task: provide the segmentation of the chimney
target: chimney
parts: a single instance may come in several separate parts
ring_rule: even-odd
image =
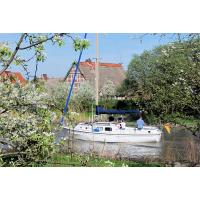
[[[43,79],[46,81],[48,80],[48,78],[47,74],[42,74]]]
[[[89,58],[84,61],[86,62],[91,62],[93,61]]]

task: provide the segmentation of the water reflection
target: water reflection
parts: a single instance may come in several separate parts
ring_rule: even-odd
[[[147,144],[143,143],[137,144],[114,143],[105,143],[95,142],[91,142],[76,140],[73,145],[73,149],[77,152],[81,152],[79,153],[86,152],[94,152],[99,154],[103,156],[113,157],[130,158],[138,158],[150,156],[152,157],[160,156],[162,148],[161,149],[162,143],[157,143],[153,144],[149,143]]]

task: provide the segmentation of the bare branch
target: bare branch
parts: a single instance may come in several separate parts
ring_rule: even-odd
[[[34,55],[28,59],[26,60],[22,60],[24,59],[20,60],[18,58],[18,60],[15,58],[16,61],[27,62],[28,62],[33,59],[36,55],[38,53],[34,53]]]
[[[26,68],[23,64],[22,66],[26,73],[27,79],[28,81],[30,77],[30,73],[27,68],[27,66]]]

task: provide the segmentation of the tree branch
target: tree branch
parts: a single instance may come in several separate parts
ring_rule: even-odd
[[[37,53],[33,53],[35,54],[26,60],[17,60],[17,58],[15,58],[15,61],[25,62],[29,62],[31,60],[35,57]]]
[[[29,73],[30,75],[30,73],[27,68],[23,65],[22,66],[26,73],[27,79],[28,81],[30,77]]]
[[[34,81],[38,80],[37,79],[37,75],[38,67],[38,61],[36,60],[35,72],[34,77]]]
[[[56,35],[54,35],[50,37],[45,39],[32,44],[28,46],[19,48],[19,50],[24,50],[38,45],[53,39],[55,36],[58,36]]]
[[[74,41],[73,37],[68,34],[62,33],[58,33],[60,34],[55,34],[52,36],[43,40],[36,42],[28,46],[19,48],[19,50],[24,50],[38,45],[53,39],[54,37],[58,36],[62,36],[66,35],[72,39]]]
[[[26,34],[27,33],[22,33],[24,34],[21,34],[20,38],[15,49],[10,58],[4,66],[4,68],[0,71],[0,75],[3,74],[13,61],[17,53],[20,48],[20,46]]]
[[[4,110],[0,112],[0,115],[8,111],[8,109],[4,109]]]

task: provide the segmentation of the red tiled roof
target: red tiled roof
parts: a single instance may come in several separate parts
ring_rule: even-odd
[[[98,64],[101,66],[112,67],[122,67],[122,64],[118,63],[119,64],[113,63],[102,63]]]
[[[101,90],[107,81],[109,81],[109,80],[113,82],[116,88],[122,83],[125,78],[125,72],[122,66],[122,64],[108,63],[100,63],[99,66],[99,89]],[[95,69],[94,71],[95,66],[95,62],[87,61],[83,62],[80,62],[79,69],[81,74],[82,74],[86,81],[89,81],[92,86],[95,86]],[[68,76],[69,75],[71,68],[68,72]]]
[[[5,71],[6,72],[2,72],[4,73],[0,75],[5,78],[9,77],[13,77],[15,79],[20,80],[18,81],[22,84],[25,84],[26,83],[26,79],[23,77],[21,73],[17,72]],[[16,81],[13,80],[12,82],[14,83]]]
[[[122,65],[120,62],[119,64],[113,63],[99,63],[99,66],[108,67],[122,67]],[[95,62],[86,61],[84,62],[80,62],[80,65],[87,67],[95,67]]]

